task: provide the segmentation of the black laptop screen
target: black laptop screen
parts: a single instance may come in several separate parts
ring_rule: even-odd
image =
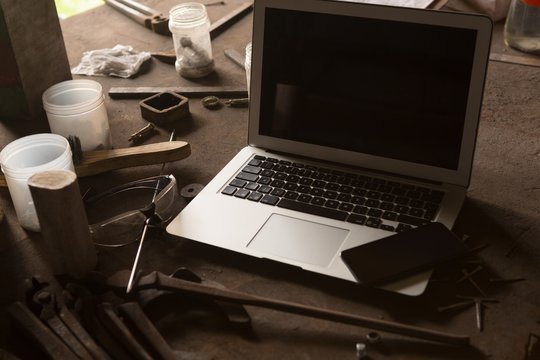
[[[457,169],[462,138],[476,36],[477,31],[439,26],[276,9],[267,9],[265,15],[260,114],[260,134],[270,136],[449,169]]]

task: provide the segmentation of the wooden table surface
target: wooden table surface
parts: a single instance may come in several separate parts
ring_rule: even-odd
[[[468,238],[467,245],[478,250],[471,263],[456,264],[436,271],[425,293],[417,297],[407,297],[317,275],[169,236],[149,240],[139,263],[144,272],[156,270],[169,274],[179,267],[186,267],[207,281],[212,281],[234,290],[443,331],[471,335],[471,347],[452,347],[380,331],[381,341],[366,348],[371,358],[426,359],[525,359],[530,334],[540,335],[540,142],[540,67],[490,61],[472,179],[467,199],[454,228],[457,234]],[[203,304],[183,301],[169,309],[169,315],[155,320],[160,330],[182,359],[276,359],[355,359],[355,343],[364,342],[369,329],[246,306],[251,318],[251,330],[236,328],[217,315],[215,310]],[[200,99],[192,98],[189,102],[191,118],[174,125],[176,138],[191,143],[192,155],[186,159],[166,165],[165,171],[177,177],[179,189],[189,184],[206,184],[246,143],[248,109],[226,107],[212,111],[201,106]],[[171,38],[153,33],[105,5],[61,22],[70,65],[75,66],[85,51],[112,47],[117,44],[129,45],[139,51],[163,51],[172,49]],[[49,274],[46,247],[40,234],[27,232],[18,225],[7,188],[0,190],[0,207],[5,213],[0,229],[0,305],[3,309],[14,300],[23,298],[23,280],[34,274]],[[151,59],[139,75],[130,79],[92,77],[107,91],[112,87],[137,86],[245,86],[245,72],[223,55],[228,48],[243,52],[251,37],[251,15],[247,15],[212,41],[216,72],[195,82],[177,76],[173,66]],[[115,148],[130,147],[129,135],[146,125],[140,114],[139,100],[114,100],[106,96],[106,104]],[[458,302],[456,295],[477,296],[476,289],[466,282],[458,283],[462,268],[473,270],[480,263],[483,269],[473,277],[489,296],[500,300],[484,308],[484,330],[476,330],[474,307],[439,313],[436,308]],[[90,188],[102,190],[113,185],[158,174],[162,164],[119,170],[78,180],[83,192]],[[118,249],[99,249],[97,270],[109,275],[119,270],[131,268],[136,245]],[[35,132],[35,127],[26,124],[0,123],[0,146],[4,146],[15,138]],[[502,40],[502,23],[495,26],[492,53],[526,56],[506,48]],[[238,0],[227,0],[226,5],[208,6],[210,20],[215,21],[242,2]],[[3,310],[0,314],[0,348],[9,346],[10,327]],[[167,14],[176,1],[140,1]],[[171,129],[159,128],[159,133],[146,142],[168,141]],[[526,278],[517,283],[493,283],[489,278]]]

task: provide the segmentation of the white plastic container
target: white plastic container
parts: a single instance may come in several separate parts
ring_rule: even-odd
[[[91,80],[78,79],[65,81],[54,85],[47,89],[42,95],[43,106],[47,114],[48,122],[52,132],[63,136],[67,138],[70,136],[77,136],[81,143],[81,147],[83,151],[110,149],[112,145],[109,123],[101,84],[95,81]]]
[[[215,66],[212,53],[211,39],[209,31],[210,27],[210,23],[207,13],[206,8],[203,4],[192,2],[188,2],[174,6],[169,13],[169,28],[172,34],[173,42],[176,55],[175,70],[182,76],[186,78],[198,78],[203,77],[209,74],[213,71]]]
[[[8,144],[0,153],[0,167],[5,176],[8,187],[19,222],[25,229],[33,231],[40,231],[39,223],[33,201],[27,183],[27,179],[33,174],[47,170],[53,170],[64,169],[74,171],[71,148],[67,139],[62,136],[55,134],[44,134],[46,133],[27,136],[16,140]]]

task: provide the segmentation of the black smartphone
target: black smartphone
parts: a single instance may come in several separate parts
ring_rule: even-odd
[[[441,223],[434,222],[404,232],[395,234],[372,242],[342,251],[341,257],[359,283],[368,284],[382,284],[432,268],[442,263],[457,257],[464,252],[465,246],[461,240]]]

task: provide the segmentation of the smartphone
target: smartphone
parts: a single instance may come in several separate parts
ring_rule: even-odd
[[[382,284],[432,268],[442,263],[457,257],[465,252],[465,246],[461,240],[441,223],[434,222],[404,232],[395,234],[375,241],[342,251],[341,258],[359,283],[368,284]]]

